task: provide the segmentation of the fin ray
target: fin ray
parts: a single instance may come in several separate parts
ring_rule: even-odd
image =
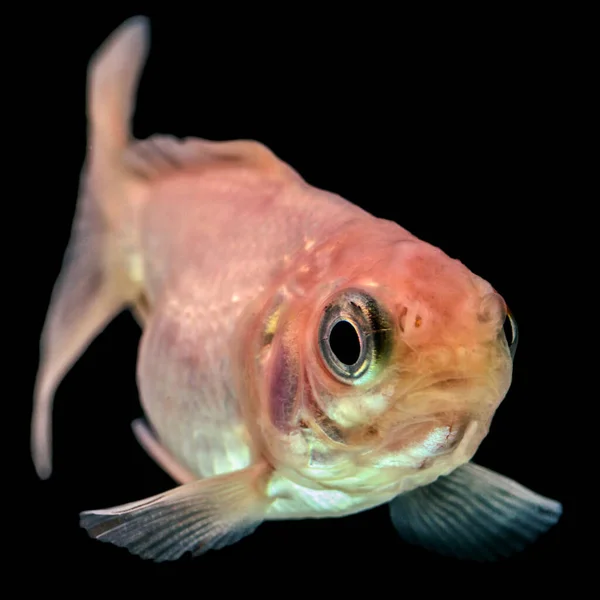
[[[264,494],[265,475],[269,473],[266,463],[259,463],[244,470],[191,482],[147,499],[112,508],[81,513],[81,524],[92,537],[126,548],[132,553],[154,561],[176,560],[190,550],[195,557],[211,549],[218,549],[236,542],[253,532],[264,519],[270,501]]]
[[[537,494],[514,481],[473,463],[469,463],[428,485],[398,496],[390,504],[391,515],[394,525],[404,540],[442,554],[463,559],[493,561],[520,551],[545,532],[558,521],[562,512],[562,504]]]

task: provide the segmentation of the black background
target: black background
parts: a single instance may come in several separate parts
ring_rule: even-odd
[[[567,279],[563,250],[571,233],[563,228],[571,199],[565,192],[567,150],[562,141],[568,126],[557,71],[564,67],[560,35],[547,35],[540,15],[468,16],[425,15],[416,20],[382,12],[350,24],[342,14],[334,24],[323,24],[319,13],[302,14],[301,5],[247,20],[232,7],[231,14],[215,17],[207,12],[153,12],[147,6],[124,6],[120,9],[40,13],[20,46],[23,65],[19,87],[27,118],[22,124],[30,153],[23,182],[32,191],[33,230],[21,253],[29,310],[18,340],[24,345],[26,389],[32,390],[37,363],[37,345],[51,290],[68,239],[85,148],[85,72],[89,58],[107,35],[126,18],[141,13],[151,17],[152,37],[150,56],[141,83],[134,133],[142,138],[157,132],[217,139],[249,138],[262,141],[313,185],[336,192],[376,214],[393,220],[457,258],[500,290],[515,314],[522,332],[512,385],[475,460],[563,503],[565,513],[557,526],[522,554],[494,566],[459,563],[404,544],[392,529],[386,506],[343,519],[267,523],[237,545],[197,558],[159,566],[131,556],[124,550],[90,539],[78,525],[78,512],[141,499],[174,485],[134,441],[129,422],[141,415],[134,376],[139,329],[130,314],[121,314],[93,343],[59,388],[54,413],[54,471],[50,481],[38,482],[28,455],[30,401],[18,429],[20,455],[25,457],[25,493],[16,505],[26,527],[18,557],[62,585],[73,572],[97,582],[120,573],[146,582],[165,576],[211,586],[231,585],[238,574],[247,589],[260,593],[266,581],[281,580],[288,590],[318,590],[322,583],[396,587],[423,583],[446,571],[463,584],[476,573],[494,582],[499,574],[540,572],[552,582],[567,565],[571,573],[588,553],[577,537],[584,522],[578,511],[579,480],[574,442],[581,416],[573,423],[571,387],[565,372],[564,318],[560,293]]]

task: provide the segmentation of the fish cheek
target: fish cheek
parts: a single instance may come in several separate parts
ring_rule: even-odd
[[[279,342],[274,350],[269,379],[269,412],[272,425],[282,432],[289,432],[297,417],[299,408],[300,376],[300,365],[296,355]]]

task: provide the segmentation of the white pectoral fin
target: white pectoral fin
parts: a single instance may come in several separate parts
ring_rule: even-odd
[[[263,520],[271,500],[265,496],[264,491],[269,468],[265,463],[260,463],[243,470],[192,482],[147,499],[108,509],[82,512],[80,516],[81,526],[87,530],[91,537],[126,548],[132,553],[154,561],[176,560],[189,550],[195,556],[212,549],[218,549],[234,543],[253,532]]]
[[[558,521],[562,512],[561,504],[531,491],[512,480],[475,464],[469,463],[428,485],[398,496],[390,503],[391,517],[398,532],[405,541],[422,546],[438,553],[462,559],[493,561],[520,551],[539,537]]]

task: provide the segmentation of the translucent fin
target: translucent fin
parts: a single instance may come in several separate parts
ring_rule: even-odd
[[[470,462],[429,485],[396,497],[390,504],[392,520],[403,540],[442,554],[462,559],[492,561],[519,552],[545,532],[559,520],[562,510],[560,503],[536,494],[512,480]]]
[[[132,428],[135,436],[139,443],[154,461],[168,474],[176,481],[181,484],[188,483],[198,479],[194,474],[179,464],[176,460],[164,446],[160,444],[153,432],[149,428],[144,419],[136,419],[132,424]]]
[[[223,168],[242,167],[254,169],[274,178],[300,178],[298,174],[264,145],[256,141],[242,140],[219,142],[195,138],[180,139],[165,135],[156,135],[144,140],[138,141],[127,149],[123,159],[126,166],[137,175],[146,179],[151,179],[181,171],[198,173],[208,169],[213,170]]]
[[[40,352],[40,364],[34,394],[34,406],[32,422],[32,456],[38,475],[42,478],[49,477],[52,469],[51,446],[51,419],[53,398],[57,387],[64,376],[94,338],[124,306],[124,296],[119,288],[118,279],[111,278],[106,245],[107,226],[94,201],[85,194],[80,199],[70,243],[66,253],[61,272],[53,292],[41,339]]]
[[[253,532],[263,520],[270,501],[263,493],[268,472],[267,465],[261,463],[240,471],[192,482],[147,499],[106,510],[88,511],[81,514],[81,524],[92,537],[126,548],[132,553],[154,561],[176,560],[189,550],[196,556],[212,549],[218,549],[234,543]]]
[[[133,113],[135,95],[142,69],[147,57],[149,46],[149,23],[147,18],[138,16],[126,21],[111,34],[98,50],[90,62],[88,70],[88,116],[91,136],[95,143],[100,144],[103,152],[114,150],[118,152],[128,146],[131,136],[131,118]]]
[[[137,293],[127,275],[123,257],[119,254],[126,221],[123,217],[128,209],[122,183],[123,171],[120,161],[123,150],[129,140],[129,121],[133,108],[133,95],[147,50],[148,28],[146,18],[135,18],[126,22],[105,42],[91,62],[88,74],[89,151],[82,174],[80,190],[70,243],[51,300],[41,340],[39,369],[34,394],[34,405],[32,421],[32,453],[35,467],[40,477],[48,478],[52,470],[51,447],[51,417],[53,396],[62,378],[98,333]]]

